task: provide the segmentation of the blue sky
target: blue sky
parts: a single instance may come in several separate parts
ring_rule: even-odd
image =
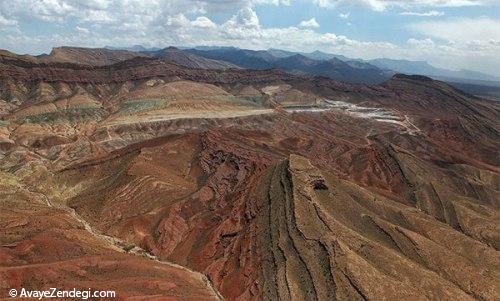
[[[436,66],[451,69],[470,69],[500,76],[500,0],[148,0],[0,0],[0,47],[17,53],[37,54],[50,52],[51,48],[62,45],[92,47],[142,45],[160,47],[170,46],[221,45],[255,49],[279,48],[287,50],[304,51],[318,50],[345,55],[349,57],[368,59],[382,57],[398,59],[425,60]]]

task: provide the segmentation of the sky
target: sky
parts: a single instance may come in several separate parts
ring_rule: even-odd
[[[62,46],[96,47],[141,45],[149,47],[186,46],[210,45],[215,46],[232,46],[250,49],[262,49],[275,48],[293,51],[312,51],[316,50],[364,59],[382,58],[424,60],[435,66],[454,70],[467,69],[500,76],[500,0],[120,0],[0,0],[0,48],[21,54],[34,54],[49,53],[53,47]]]

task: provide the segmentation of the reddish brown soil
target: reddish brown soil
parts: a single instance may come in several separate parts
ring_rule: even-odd
[[[496,300],[500,299],[499,159],[498,104],[465,94],[440,82],[397,76],[381,86],[346,85],[321,78],[303,78],[272,71],[221,71],[189,69],[139,58],[107,67],[87,67],[59,63],[43,64],[5,57],[0,62],[2,113],[1,167],[0,226],[0,295],[9,287],[84,287],[116,289],[120,296],[164,296],[194,300],[220,298],[210,284],[227,300]],[[324,99],[349,103],[378,112],[390,112],[399,119],[391,121],[376,115],[353,114],[341,109],[306,111],[318,108]],[[205,109],[207,115],[149,121],[141,117],[166,115],[180,108],[189,113],[189,107]],[[272,110],[271,114],[236,115],[254,108]],[[212,112],[227,111],[225,118],[213,118]],[[109,123],[124,114],[129,122]],[[289,107],[301,107],[301,113],[286,113]],[[149,258],[155,255],[163,264]],[[81,223],[88,222],[91,232]]]

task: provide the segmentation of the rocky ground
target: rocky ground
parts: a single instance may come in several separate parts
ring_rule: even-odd
[[[498,103],[470,96],[445,84],[425,78],[399,75],[379,86],[349,85],[321,78],[300,77],[276,71],[220,70],[197,70],[145,58],[135,58],[109,66],[91,66],[66,62],[38,62],[18,57],[0,55],[0,296],[4,297],[9,288],[90,287],[97,289],[116,289],[119,297],[155,298],[161,296],[184,300],[224,299],[231,300],[415,300],[496,300],[500,299],[499,154]]]

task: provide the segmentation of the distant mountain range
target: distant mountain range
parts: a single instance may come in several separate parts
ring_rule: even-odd
[[[337,74],[324,74],[324,70],[318,74],[315,71],[316,67],[311,69],[311,62],[305,62],[304,58],[298,57],[290,61],[297,64],[297,60],[303,61],[307,66],[302,67],[297,65],[292,68],[288,66],[284,66],[283,62],[277,63],[279,60],[299,55],[311,60],[322,61],[330,61],[334,59],[333,63],[338,65],[338,60],[345,62],[351,67],[359,69],[374,71],[380,69],[378,72],[381,77],[370,75],[370,81],[381,79],[382,81],[397,73],[424,75],[449,82],[457,82],[471,84],[479,84],[473,81],[500,82],[500,77],[495,76],[475,71],[462,69],[458,71],[435,67],[425,61],[398,60],[385,58],[381,58],[369,60],[355,59],[340,55],[327,53],[317,50],[313,52],[295,52],[272,48],[265,50],[250,50],[233,47],[209,46],[198,46],[194,47],[180,47],[178,49],[203,57],[216,60],[229,62],[242,68],[262,69],[277,68],[283,68],[288,71],[292,70],[299,71],[316,75],[331,76],[336,79]],[[160,51],[160,48],[148,48],[141,45],[137,45],[130,47],[118,47],[106,46],[105,49],[116,50],[125,50],[135,52],[153,52]],[[492,83],[483,83],[481,84],[491,85]],[[495,86],[499,83],[493,83]]]
[[[475,71],[463,69],[458,71],[435,67],[425,61],[396,60],[392,59],[382,58],[370,60],[355,59],[346,57],[342,55],[330,54],[319,51],[315,51],[310,53],[299,53],[305,56],[313,59],[322,60],[328,60],[332,58],[336,58],[348,62],[354,62],[367,63],[381,69],[394,71],[398,73],[413,74],[423,75],[446,81],[457,81],[467,83],[473,83],[473,81],[487,81],[500,82],[500,77],[495,76]],[[288,56],[296,54],[292,52],[270,49],[270,53],[279,53],[283,54],[288,53]]]
[[[133,45],[135,46],[127,47],[119,47],[107,46],[103,47],[106,49],[113,50],[123,50],[135,52],[140,52],[157,51],[162,49],[163,48],[153,47],[147,47],[140,45]]]
[[[108,65],[138,57],[153,59],[166,60],[185,67],[200,69],[254,69],[258,70],[279,69],[292,73],[326,77],[339,81],[351,83],[378,84],[385,82],[397,73],[423,75],[447,82],[459,89],[475,95],[496,99],[500,99],[500,78],[490,75],[467,70],[455,71],[435,67],[424,61],[417,61],[382,59],[376,59],[367,61],[359,59],[351,59],[344,56],[325,53],[320,51],[302,53],[273,49],[256,51],[231,47],[223,47],[203,46],[191,48],[183,48],[169,47],[161,49],[144,47],[140,45],[129,47],[84,48],[74,47],[58,47],[53,49],[51,53],[37,56],[21,56],[5,51],[0,52],[0,56],[5,58],[12,57],[21,57],[26,61],[47,62],[64,62],[98,66]]]
[[[333,58],[335,58],[339,59],[343,61],[349,61],[353,60],[349,58],[342,55],[332,54],[327,53],[317,50],[313,52],[305,53],[307,52],[294,52],[277,49],[272,48],[266,51],[278,57],[285,57],[292,56],[298,54],[300,54],[309,58],[317,60],[329,60]]]
[[[172,47],[169,53],[170,59],[185,66],[190,66],[189,60],[196,60],[200,62],[200,58],[211,59],[210,63],[206,62],[198,64],[194,63],[192,67],[211,68],[225,68],[237,67],[249,69],[266,69],[279,68],[290,72],[324,76],[337,80],[355,83],[365,83],[374,84],[383,82],[396,73],[424,75],[449,82],[494,86],[500,85],[500,77],[469,70],[461,70],[457,71],[434,67],[426,61],[420,61],[398,60],[383,58],[367,60],[349,58],[345,56],[317,51],[307,53],[282,50],[273,48],[266,50],[251,50],[232,47],[206,46],[199,46],[195,47],[180,47],[173,58]],[[147,48],[140,45],[129,47],[105,47],[108,49],[133,51],[149,56],[153,53],[164,51],[164,49],[152,48]],[[187,59],[187,54],[196,55]],[[230,63],[229,65],[220,62]]]
[[[369,60],[368,63],[369,63],[383,69],[389,69],[400,73],[413,74],[420,74],[440,79],[444,79],[448,81],[452,79],[482,80],[483,81],[500,81],[500,77],[497,77],[479,72],[468,70],[464,70],[454,71],[441,68],[437,68],[424,61],[417,61],[399,60],[387,59],[379,59]]]
[[[183,50],[206,58],[230,62],[243,68],[260,69],[278,68],[288,71],[329,77],[333,79],[355,83],[363,83],[376,84],[386,80],[396,73],[424,75],[448,82],[490,86],[500,86],[500,77],[469,70],[456,71],[435,67],[424,61],[394,60],[385,58],[370,60],[354,59],[339,55],[316,51],[308,53],[300,52],[294,52],[276,49],[262,50],[257,51],[230,47],[209,47],[184,48]]]
[[[193,68],[208,69],[225,69],[234,68],[239,69],[240,67],[236,65],[226,61],[219,60],[215,60],[187,52],[182,50],[175,47],[169,47],[153,51],[141,51],[142,54],[152,57],[156,58],[169,60],[174,62],[185,67]]]
[[[203,49],[198,48],[190,49],[184,49],[184,51],[190,53],[210,59],[226,61],[247,69],[272,69],[273,67],[272,63],[279,59],[265,50],[258,51],[242,49],[231,47],[223,47],[225,48]]]
[[[395,73],[388,70],[383,70],[373,65],[367,63],[352,61],[345,61],[340,59],[336,56],[328,56],[322,53],[318,52],[307,54],[288,52],[280,50],[258,51],[234,48],[220,48],[204,49],[196,48],[183,50],[186,52],[210,59],[229,62],[247,69],[271,69],[275,68],[280,69],[294,73],[322,76],[345,82],[376,84],[383,82],[390,78]],[[321,57],[324,59],[315,59],[311,57]]]
[[[118,48],[114,47],[98,48],[66,47],[68,46],[54,48],[51,53],[38,56],[23,56],[24,60],[43,62],[47,63],[52,62],[63,62],[97,66],[109,65],[138,57],[166,60],[171,61],[179,65],[190,68],[207,69],[226,69],[233,68],[237,69],[241,67],[225,61],[220,61],[208,59],[204,57],[192,54],[174,47],[168,47],[163,49],[155,48],[147,48],[137,45],[132,47]],[[5,57],[10,56],[19,57],[18,55],[4,51],[1,55]]]

